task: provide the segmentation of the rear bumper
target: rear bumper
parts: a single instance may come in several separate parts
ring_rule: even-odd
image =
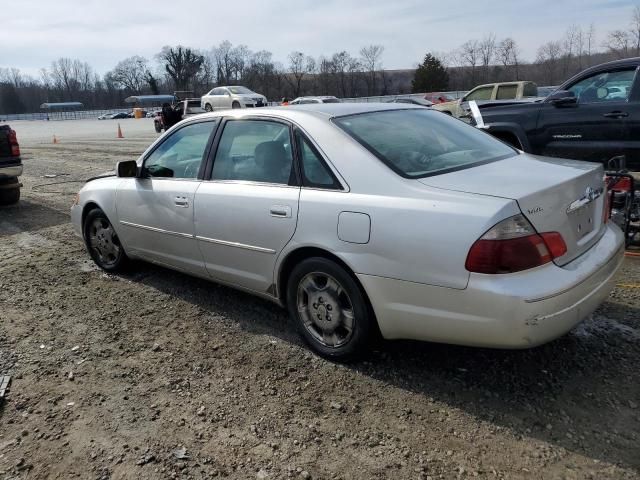
[[[16,177],[21,176],[23,172],[23,167],[21,163],[16,165],[6,166],[0,166],[0,178],[12,178]]]
[[[383,336],[388,339],[413,339],[473,346],[500,348],[529,348],[545,343],[563,335],[594,311],[612,290],[615,275],[623,261],[624,243],[622,232],[614,225],[610,223],[601,239],[590,250],[574,261],[562,267],[550,264],[524,272],[506,275],[471,274],[467,288],[463,290],[438,287],[375,276],[358,275],[371,301]]]

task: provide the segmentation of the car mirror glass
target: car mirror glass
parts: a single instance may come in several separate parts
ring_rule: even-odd
[[[124,178],[136,177],[138,172],[137,167],[137,162],[133,160],[128,161],[121,161],[117,163],[117,176]]]

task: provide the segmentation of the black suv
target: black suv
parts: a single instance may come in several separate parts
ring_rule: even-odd
[[[520,103],[509,102],[484,104],[479,106],[483,122],[488,132],[504,141],[530,153],[548,156],[592,161],[604,163],[616,156],[625,155],[628,169],[640,171],[640,75],[640,57],[606,63],[588,69],[569,79],[547,98],[538,102]]]

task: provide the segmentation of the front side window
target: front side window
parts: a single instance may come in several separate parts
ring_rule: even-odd
[[[492,137],[488,134],[458,120],[429,109],[407,109],[375,112],[339,117],[334,122],[402,177],[419,178],[502,159],[517,155],[517,151]]]
[[[296,131],[296,139],[300,155],[300,159],[302,174],[303,186],[308,187],[323,188],[327,188],[331,189],[340,188],[340,186],[316,150],[311,144],[307,138],[298,131]]]
[[[214,180],[235,180],[282,184],[286,185],[295,183],[295,177],[293,167],[293,158],[290,140],[289,127],[284,124],[272,121],[258,120],[231,120],[226,123],[219,144],[214,161],[212,176]]]
[[[614,101],[625,101],[629,98],[635,75],[635,69],[617,71],[601,73],[585,78],[567,89],[575,93],[579,103],[594,103]]]
[[[493,90],[493,86],[485,87],[479,88],[475,90],[470,93],[465,97],[465,101],[480,100],[490,100]]]
[[[207,145],[216,124],[213,120],[187,125],[174,132],[159,145],[146,159],[144,163],[143,174],[149,177],[184,179],[193,179],[197,178]]]

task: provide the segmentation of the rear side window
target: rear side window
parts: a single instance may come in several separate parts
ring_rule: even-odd
[[[526,97],[537,97],[539,94],[537,85],[533,83],[525,83],[524,85],[523,92],[523,96]]]
[[[234,120],[226,122],[215,157],[212,176],[214,180],[236,180],[287,185],[296,181],[293,169],[293,158],[290,142],[289,127],[284,124],[272,121],[254,120]]]
[[[326,165],[317,151],[308,140],[307,138],[298,131],[295,132],[296,139],[300,156],[300,161],[302,172],[303,186],[309,187],[335,189],[339,189],[340,185]]]
[[[517,95],[517,85],[502,85],[498,87],[496,97],[497,100],[502,100],[515,99]]]
[[[409,109],[374,112],[340,117],[333,120],[340,127],[398,174],[410,178],[420,178],[503,159],[516,155],[517,151],[497,140],[488,134],[449,116],[429,109]]]

